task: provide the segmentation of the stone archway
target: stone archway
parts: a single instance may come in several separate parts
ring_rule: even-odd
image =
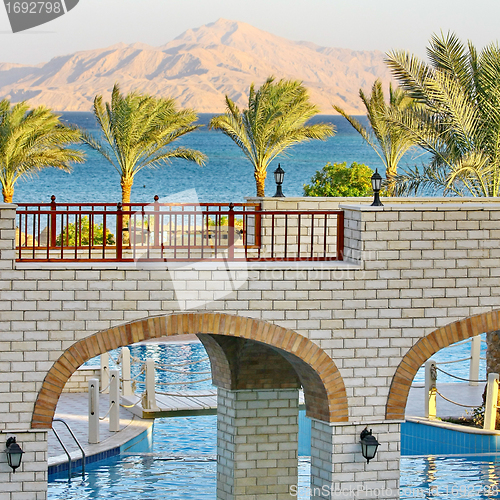
[[[294,368],[304,387],[308,416],[327,422],[348,422],[347,398],[343,380],[334,362],[324,351],[311,341],[295,332],[261,320],[218,313],[183,313],[155,317],[137,321],[96,333],[77,342],[67,349],[54,364],[45,378],[35,404],[31,424],[31,428],[44,429],[50,428],[57,403],[63,388],[70,376],[86,361],[102,353],[144,340],[167,336],[187,334],[205,334],[216,336],[238,337],[266,345],[279,351]]]
[[[456,342],[484,333],[500,330],[500,310],[496,310],[463,319],[442,327],[417,341],[403,358],[399,365],[393,378],[389,392],[386,409],[386,419],[391,420],[403,420],[405,416],[405,410],[408,396],[412,381],[418,370],[431,356],[440,350]]]

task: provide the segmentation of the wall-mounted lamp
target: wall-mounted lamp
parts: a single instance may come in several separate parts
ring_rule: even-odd
[[[371,206],[383,206],[383,205],[380,200],[379,193],[381,189],[382,179],[382,178],[378,172],[377,168],[375,172],[372,176],[371,179],[372,187],[374,195],[374,200]]]
[[[363,457],[367,460],[367,464],[368,462],[375,457],[379,443],[376,438],[372,434],[371,428],[368,432],[367,426],[360,434],[360,440],[362,452]]]
[[[6,443],[6,449],[7,459],[8,465],[12,468],[14,473],[16,469],[20,466],[22,458],[24,452],[16,442],[16,437],[9,437]]]
[[[285,171],[281,168],[280,164],[278,164],[278,167],[274,172],[275,181],[277,186],[276,192],[274,196],[275,197],[284,197],[284,195],[282,191],[282,185],[284,178]]]

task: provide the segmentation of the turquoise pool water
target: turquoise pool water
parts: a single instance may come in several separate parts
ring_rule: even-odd
[[[155,422],[153,446],[152,451],[121,455],[89,466],[85,481],[76,474],[70,484],[65,475],[49,482],[49,500],[89,500],[107,498],[119,500],[151,500],[161,498],[172,500],[214,500],[216,488],[216,416],[199,416],[159,419]],[[464,457],[403,457],[401,461],[401,487],[400,492],[402,500],[455,499],[465,498],[482,499],[498,498],[500,490],[500,456]],[[310,469],[309,457],[299,457],[298,500],[308,500]]]
[[[125,454],[90,465],[84,482],[77,474],[70,484],[64,475],[60,478],[50,477],[48,500],[85,500],[107,498],[126,500],[167,498],[173,500],[214,500],[216,487],[216,416],[198,416],[156,419],[154,428],[152,449],[131,454]],[[460,457],[403,457],[401,461],[401,499],[408,500],[473,498],[478,499],[498,498],[500,490],[500,456]],[[162,363],[171,362],[179,365],[191,361],[199,361],[206,357],[203,346],[197,343],[185,344],[150,344],[131,346],[132,355],[142,359],[151,357]],[[192,365],[185,365],[177,369],[184,373],[176,374],[158,371],[157,381],[162,383],[185,382],[180,385],[162,385],[158,390],[178,390],[201,389],[210,387],[210,382],[195,382],[207,376],[194,373],[211,369],[208,360]],[[309,500],[309,489],[310,465],[308,457],[299,457],[298,500]],[[441,351],[437,356],[438,361],[467,357],[470,343],[459,347]],[[467,367],[461,367],[457,362],[449,371],[462,376],[467,375]],[[139,365],[135,365],[132,372],[137,375],[139,371]],[[99,359],[89,361],[91,365],[99,364]],[[115,359],[119,353],[115,352],[110,355]],[[138,376],[139,391],[142,376]]]

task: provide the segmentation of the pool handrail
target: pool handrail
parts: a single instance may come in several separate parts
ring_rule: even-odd
[[[85,469],[86,455],[84,450],[80,443],[71,429],[68,423],[64,420],[60,418],[53,418],[53,422],[62,422],[66,427],[75,442],[79,448],[82,454],[82,480],[85,476]],[[72,461],[71,456],[59,435],[52,425],[52,429],[55,435],[62,447],[66,454],[68,458],[68,481],[71,481],[71,467]]]

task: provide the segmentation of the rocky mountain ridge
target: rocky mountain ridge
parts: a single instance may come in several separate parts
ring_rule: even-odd
[[[118,82],[125,93],[134,88],[151,94],[176,98],[180,106],[194,108],[199,112],[223,112],[226,93],[243,108],[250,83],[261,85],[270,74],[280,78],[300,79],[309,88],[312,99],[326,115],[334,113],[330,105],[334,103],[355,114],[363,113],[363,107],[358,95],[359,89],[369,90],[375,79],[380,78],[387,86],[390,79],[390,73],[383,61],[384,55],[377,51],[354,51],[346,49],[321,47],[309,42],[294,42],[263,31],[245,23],[220,19],[215,22],[186,32],[163,46],[153,47],[143,43],[126,44],[121,43],[102,49],[83,51],[53,58],[49,62],[31,66],[0,62],[0,99],[7,98],[14,102],[27,99],[32,106],[43,104],[57,111],[90,111],[95,94],[103,94],[106,100],[114,83]]]

